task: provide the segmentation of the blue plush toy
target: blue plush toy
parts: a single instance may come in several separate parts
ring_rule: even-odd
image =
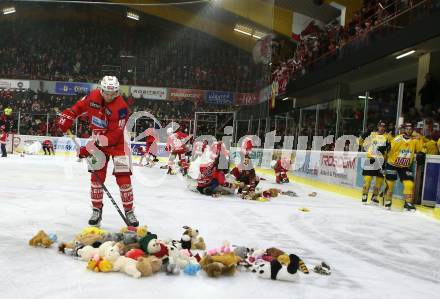
[[[57,235],[53,233],[50,233],[48,236],[50,240],[52,240],[54,243],[57,242]]]
[[[200,265],[196,264],[188,264],[184,269],[184,273],[188,275],[195,276],[200,269],[201,268]]]

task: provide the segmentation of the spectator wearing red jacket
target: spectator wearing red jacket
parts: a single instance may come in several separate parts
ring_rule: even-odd
[[[1,157],[7,157],[6,145],[7,137],[8,139],[8,134],[7,134],[5,125],[2,125],[0,128],[0,141],[1,153],[2,153]]]

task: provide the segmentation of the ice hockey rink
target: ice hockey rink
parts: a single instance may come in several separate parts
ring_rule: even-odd
[[[86,226],[90,215],[89,178],[84,164],[77,162],[75,158],[36,156],[23,157],[13,155],[0,160],[1,208],[0,282],[1,298],[113,298],[356,298],[440,298],[440,223],[418,213],[402,213],[363,205],[353,199],[295,183],[281,186],[286,190],[294,190],[300,197],[281,196],[268,202],[252,202],[233,197],[223,197],[216,199],[189,191],[180,176],[168,176],[157,165],[153,168],[135,167],[133,178],[136,212],[140,222],[163,239],[179,239],[184,225],[198,228],[210,249],[220,246],[227,240],[230,244],[259,248],[277,247],[289,253],[295,253],[304,260],[310,271],[309,275],[301,274],[297,282],[284,282],[261,279],[251,272],[238,272],[232,277],[210,278],[200,271],[195,277],[182,273],[178,276],[167,276],[163,272],[147,278],[135,279],[120,273],[95,273],[86,269],[86,263],[58,253],[56,244],[49,249],[28,247],[28,240],[40,229],[58,235],[58,241],[69,241]],[[110,202],[106,197],[102,228],[109,231],[118,231],[124,224]],[[322,276],[312,271],[313,267],[323,260],[333,268],[331,276]],[[113,176],[109,173],[106,183],[114,197],[119,201],[119,193]],[[267,177],[263,187],[274,187],[273,178]],[[316,198],[307,195],[314,191],[318,193]],[[301,212],[299,208],[309,208],[310,212]]]

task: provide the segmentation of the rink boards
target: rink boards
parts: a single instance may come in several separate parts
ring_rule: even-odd
[[[270,166],[274,153],[280,154],[291,159],[292,163],[290,171],[297,181],[332,191],[359,198],[363,183],[362,168],[367,154],[363,152],[305,151],[295,151],[263,149],[254,149],[250,155],[254,165],[258,171],[267,174],[274,174]],[[9,152],[19,153],[24,152],[30,154],[44,154],[40,143],[48,138],[52,141],[57,155],[69,155],[76,154],[75,146],[72,140],[66,137],[55,137],[20,135],[11,135],[8,141],[7,148]],[[425,170],[426,175],[423,183],[422,196],[422,204],[440,208],[440,157],[427,155]],[[165,143],[157,143],[158,157],[167,157],[168,153],[165,149]],[[401,182],[397,180],[394,191],[394,195],[401,199],[403,188]],[[131,144],[132,154],[138,156],[138,148],[146,143],[137,142]],[[240,156],[234,146],[231,150],[231,161],[235,162]],[[86,139],[77,138],[81,145],[85,145]]]

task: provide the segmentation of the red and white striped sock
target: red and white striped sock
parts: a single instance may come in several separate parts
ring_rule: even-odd
[[[102,185],[96,182],[92,182],[91,187],[91,199],[93,208],[97,208],[101,209],[103,206],[103,190]]]
[[[120,186],[120,190],[121,198],[123,205],[123,207],[125,211],[129,211],[133,209],[133,192],[132,185],[130,184],[125,184]]]

